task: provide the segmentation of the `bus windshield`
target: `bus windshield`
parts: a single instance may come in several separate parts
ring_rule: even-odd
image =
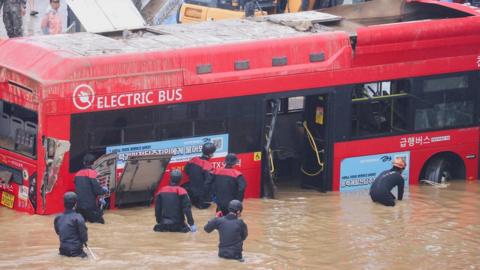
[[[36,138],[38,130],[38,117],[37,113],[15,104],[0,100],[0,147],[34,158],[36,157]]]

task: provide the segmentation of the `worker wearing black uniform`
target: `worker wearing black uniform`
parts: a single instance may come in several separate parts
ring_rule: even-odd
[[[220,168],[214,169],[211,180],[206,182],[206,190],[212,190],[217,204],[217,212],[221,211],[223,216],[229,214],[228,207],[230,201],[235,200],[243,201],[245,189],[247,184],[244,177],[241,172],[233,168],[238,162],[237,156],[233,153],[229,153],[225,159],[225,168]]]
[[[221,217],[217,217],[211,220],[205,225],[204,230],[209,233],[216,229],[218,230],[220,238],[218,257],[243,261],[242,250],[243,252],[243,243],[246,239],[248,235],[248,230],[247,226],[240,217],[243,209],[242,203],[237,200],[232,200],[228,205],[229,213],[225,216]]]
[[[56,234],[59,235],[60,243],[60,247],[59,249],[60,255],[71,257],[85,257],[87,256],[82,247],[87,244],[88,238],[87,229],[84,218],[80,214],[76,213],[74,209],[77,202],[77,195],[73,192],[68,192],[64,194],[64,206],[65,210],[63,214],[57,216],[54,221],[54,226]]]
[[[189,177],[189,181],[187,190],[190,197],[193,205],[199,209],[203,209],[207,208],[211,205],[206,202],[209,198],[209,193],[208,195],[205,189],[205,182],[212,177],[211,173],[213,168],[211,162],[209,161],[216,149],[215,145],[210,142],[203,144],[202,151],[202,156],[193,158],[187,163],[185,167],[185,171]]]
[[[74,179],[75,187],[75,192],[78,197],[77,212],[81,214],[84,218],[86,220],[93,223],[99,223],[104,224],[103,211],[97,204],[97,196],[103,195],[108,192],[108,187],[101,187],[97,179],[97,172],[91,168],[92,165],[95,159],[93,155],[88,154],[84,156],[83,161],[84,168],[77,172]]]
[[[377,202],[386,206],[395,206],[395,197],[390,191],[397,185],[398,193],[398,200],[402,200],[404,191],[404,179],[401,174],[406,166],[405,162],[402,158],[398,157],[394,159],[392,168],[383,172],[375,179],[370,188],[370,195],[373,202]]]
[[[165,232],[183,232],[185,233],[190,231],[195,232],[197,229],[191,211],[191,203],[188,195],[185,189],[179,186],[182,177],[182,173],[178,170],[172,170],[170,177],[170,184],[161,188],[156,198],[155,208],[155,212],[157,224],[154,227],[154,231]],[[185,220],[185,216],[186,216],[189,226],[186,225]]]

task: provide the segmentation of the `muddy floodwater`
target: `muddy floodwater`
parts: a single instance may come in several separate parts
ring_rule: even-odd
[[[58,239],[53,230],[53,216],[31,216],[0,208],[0,269],[253,269],[480,269],[480,195],[478,182],[452,182],[448,188],[442,189],[429,186],[410,186],[404,200],[392,208],[371,203],[367,191],[348,193],[321,193],[291,188],[281,189],[277,200],[246,199],[243,217],[249,228],[249,236],[244,247],[245,263],[217,259],[217,233],[208,234],[203,231],[203,226],[213,214],[213,207],[207,210],[194,209],[193,213],[200,230],[196,233],[153,233],[154,217],[153,208],[140,207],[108,211],[105,216],[106,225],[89,224],[89,244],[98,259],[65,258],[58,255]]]

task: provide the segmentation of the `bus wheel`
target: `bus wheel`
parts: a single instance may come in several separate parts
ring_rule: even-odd
[[[425,178],[428,180],[438,183],[450,180],[452,175],[451,169],[451,165],[449,161],[445,159],[441,158],[438,158],[431,160],[428,164],[425,170]]]

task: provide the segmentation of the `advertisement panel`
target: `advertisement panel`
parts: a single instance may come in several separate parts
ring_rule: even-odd
[[[200,156],[202,152],[202,145],[207,142],[211,142],[215,144],[217,148],[216,152],[214,153],[214,157],[225,157],[228,152],[228,134],[219,134],[221,135],[216,135],[196,137],[171,140],[159,141],[144,143],[124,145],[114,146],[110,146],[106,148],[106,153],[117,153],[118,155],[117,168],[122,169],[126,163],[124,162],[130,156],[164,154],[172,154],[173,156],[170,163],[186,162],[195,156]]]
[[[392,161],[397,157],[403,158],[406,162],[407,166],[402,174],[405,180],[405,185],[407,186],[409,182],[409,176],[410,152],[406,152],[384,153],[385,154],[372,155],[348,158],[342,160],[340,171],[340,192],[356,190],[368,189],[377,176],[382,172],[391,168],[392,166]]]

